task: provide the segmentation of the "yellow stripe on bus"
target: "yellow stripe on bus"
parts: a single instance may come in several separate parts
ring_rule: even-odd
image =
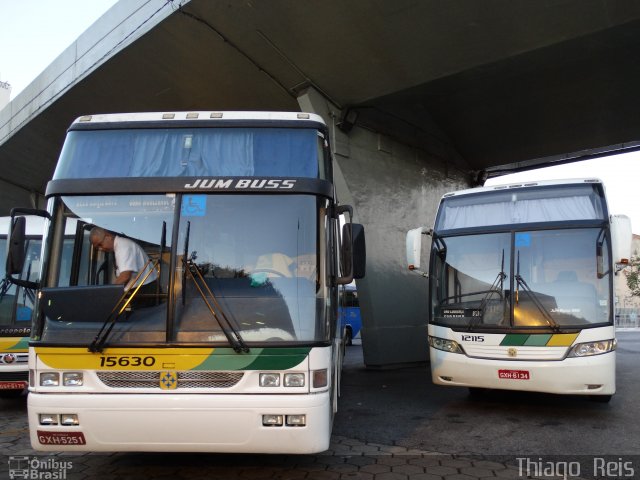
[[[105,348],[102,353],[91,353],[85,348],[36,347],[35,351],[40,361],[50,368],[55,369],[108,370],[156,370],[160,369],[191,370],[204,361],[214,352],[214,348]]]
[[[25,342],[24,348],[18,348],[20,349],[15,348],[19,343],[24,341],[23,337],[0,337],[0,352],[10,351],[16,353],[26,353],[28,350],[28,344]]]
[[[571,346],[577,337],[578,337],[579,333],[572,334],[556,334],[552,335],[551,339],[547,342],[546,347],[558,346]]]

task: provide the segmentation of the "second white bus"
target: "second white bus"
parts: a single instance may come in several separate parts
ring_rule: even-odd
[[[435,384],[470,387],[472,394],[484,388],[587,395],[598,401],[608,402],[616,391],[614,305],[613,279],[619,264],[630,257],[631,229],[627,216],[609,216],[603,184],[598,180],[557,181],[469,189],[444,195],[439,206],[433,230],[415,229],[407,233],[407,258],[410,270],[420,270],[420,241],[424,232],[432,235],[428,276],[429,280],[430,310],[428,325],[432,378]]]

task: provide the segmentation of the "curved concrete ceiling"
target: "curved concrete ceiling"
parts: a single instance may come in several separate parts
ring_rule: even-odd
[[[504,165],[528,167],[535,164],[601,153],[606,150],[637,147],[640,136],[640,97],[634,92],[640,83],[640,3],[614,0],[553,0],[545,2],[489,0],[392,0],[314,0],[226,1],[190,0],[178,8],[178,2],[130,0],[119,2],[0,114],[0,179],[9,186],[0,197],[0,206],[4,211],[18,200],[10,189],[42,193],[55,165],[67,126],[77,116],[89,113],[188,110],[299,110],[297,95],[311,85],[335,105],[337,113],[350,113],[359,125],[379,131],[437,156],[443,143],[453,148],[469,171],[499,169]],[[80,53],[85,42],[90,56]]]

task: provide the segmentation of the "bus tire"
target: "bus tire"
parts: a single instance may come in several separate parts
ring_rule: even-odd
[[[350,346],[352,346],[352,328],[348,326],[345,329],[345,334],[344,341],[345,345]]]

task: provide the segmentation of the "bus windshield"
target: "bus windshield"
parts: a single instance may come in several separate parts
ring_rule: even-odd
[[[44,342],[90,344],[125,292],[122,285],[112,285],[119,271],[117,253],[92,246],[89,233],[96,225],[116,236],[116,242],[132,241],[141,246],[148,258],[149,270],[153,269],[154,289],[137,292],[115,321],[108,339],[108,345],[154,344],[165,343],[228,345],[225,329],[230,327],[239,333],[247,344],[283,342],[326,342],[329,337],[327,318],[329,307],[327,285],[328,200],[310,195],[203,195],[157,194],[153,195],[64,196],[53,199],[52,211],[58,220],[53,235],[59,237],[70,219],[78,222],[73,245],[50,239],[49,261],[41,296],[35,338]],[[73,248],[71,254],[61,252],[65,248]]]
[[[28,334],[31,324],[31,317],[34,306],[35,290],[11,283],[7,278],[0,282],[0,327],[4,333],[12,333],[13,326],[18,331]],[[21,275],[17,278],[22,280],[35,281],[38,276],[40,265],[41,237],[27,236],[25,262]],[[0,238],[0,258],[6,259],[7,238],[3,234]]]
[[[570,327],[582,328],[610,323],[609,286],[611,272],[599,271],[597,262],[609,265],[607,239],[603,228],[577,228],[570,229],[535,230],[442,237],[435,237],[432,249],[432,323],[452,327],[471,328],[532,328],[536,327],[556,329]],[[601,259],[596,255],[596,251],[601,252]]]

